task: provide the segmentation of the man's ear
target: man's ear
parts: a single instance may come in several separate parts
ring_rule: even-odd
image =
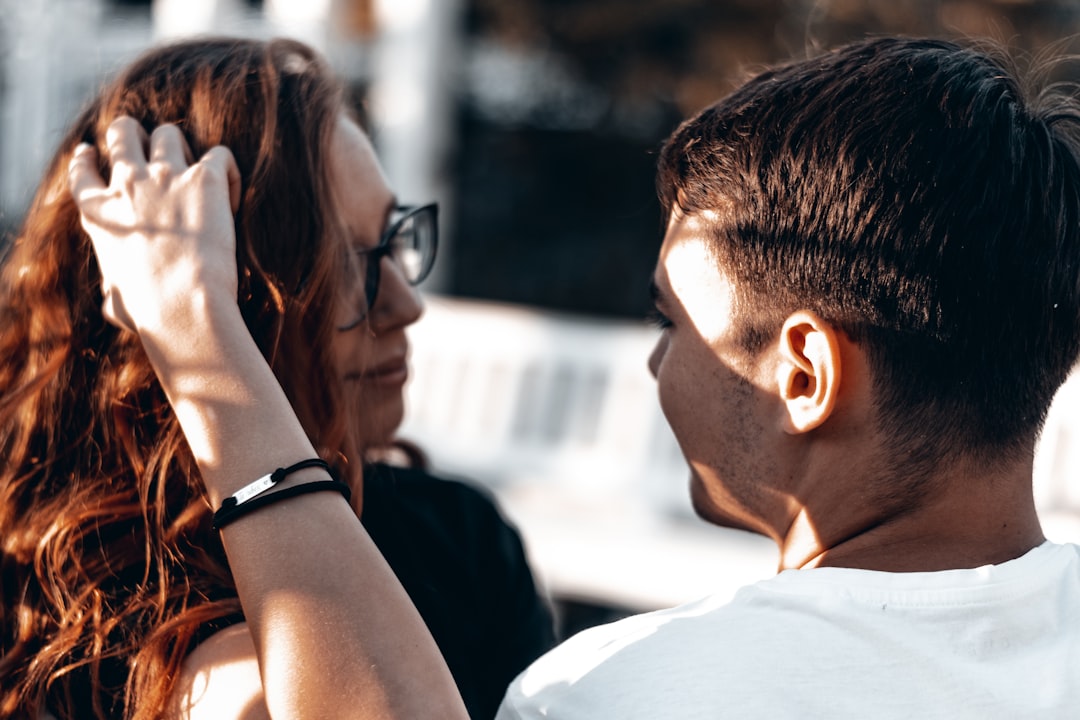
[[[792,434],[805,433],[818,427],[828,419],[834,410],[841,380],[840,345],[836,330],[812,311],[799,310],[789,316],[780,333],[778,348],[780,359],[776,371],[779,395],[785,407],[784,430]]]

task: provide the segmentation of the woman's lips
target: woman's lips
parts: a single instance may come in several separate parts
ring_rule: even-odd
[[[349,374],[346,379],[377,385],[399,385],[404,384],[408,377],[408,367],[406,361],[402,359],[388,362],[363,372]]]

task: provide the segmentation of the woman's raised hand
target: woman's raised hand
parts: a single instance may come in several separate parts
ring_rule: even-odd
[[[241,185],[232,153],[219,146],[191,164],[181,134],[175,126],[159,126],[148,139],[132,118],[120,118],[111,124],[106,138],[112,173],[107,186],[98,171],[96,153],[87,145],[75,149],[68,180],[102,269],[105,317],[137,332],[197,462],[212,507],[267,472],[316,455],[312,443],[262,353],[245,326],[237,304],[234,214]],[[468,718],[447,666],[417,611],[347,502],[335,493],[309,493],[262,509],[221,530],[232,574],[250,633],[240,633],[240,645],[205,643],[207,650],[190,655],[175,695],[190,717],[236,717],[237,697],[245,698],[243,716],[306,718]],[[236,671],[235,657],[254,650],[259,668]],[[284,481],[302,482],[326,477],[311,467]]]
[[[81,221],[92,242],[102,275],[103,312],[108,321],[139,333],[184,325],[184,313],[201,312],[198,304],[226,298],[235,305],[237,288],[234,217],[240,198],[240,173],[229,149],[217,146],[192,163],[190,150],[177,125],[159,125],[149,137],[134,119],[122,116],[111,123],[105,136],[111,175],[107,186],[99,172],[97,151],[85,143],[75,149],[69,167],[69,187],[81,213]]]

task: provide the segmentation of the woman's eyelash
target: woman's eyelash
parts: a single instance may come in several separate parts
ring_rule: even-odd
[[[653,325],[659,329],[662,330],[672,327],[673,325],[672,321],[658,309],[654,307],[654,308],[650,310],[647,316],[647,320]]]

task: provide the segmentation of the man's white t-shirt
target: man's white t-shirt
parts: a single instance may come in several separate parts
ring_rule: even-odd
[[[1019,558],[1000,565],[929,573],[891,573],[832,568],[790,570],[740,590],[728,603],[710,598],[671,609],[637,616],[580,633],[535,662],[510,685],[496,720],[605,718],[663,720],[741,718],[1080,718],[1080,547],[1045,543]]]

